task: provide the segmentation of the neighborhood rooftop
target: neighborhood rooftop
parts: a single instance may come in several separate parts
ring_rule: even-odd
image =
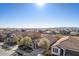
[[[66,38],[67,40],[62,41],[64,42],[58,43],[61,41],[57,41],[54,45],[56,45],[61,48],[64,49],[66,49],[79,52],[79,37],[70,37]]]

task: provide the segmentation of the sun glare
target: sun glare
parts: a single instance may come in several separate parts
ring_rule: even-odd
[[[41,2],[39,3],[35,3],[39,6],[44,6],[46,4]]]
[[[36,3],[37,6],[41,7],[45,5],[45,2],[42,0],[38,0]]]

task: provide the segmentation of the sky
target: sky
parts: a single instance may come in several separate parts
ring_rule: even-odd
[[[36,3],[0,3],[0,27],[3,28],[9,27],[10,28],[45,28],[60,27],[79,27],[79,4],[77,3],[46,3],[42,5],[40,5]]]

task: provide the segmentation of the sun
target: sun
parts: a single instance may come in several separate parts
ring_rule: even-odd
[[[46,4],[42,2],[38,2],[40,3],[36,3],[38,7],[39,6],[44,6]]]
[[[37,6],[41,7],[45,5],[45,1],[43,0],[38,0],[36,3]]]

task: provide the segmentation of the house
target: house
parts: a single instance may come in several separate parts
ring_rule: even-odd
[[[26,35],[31,37],[32,39],[36,39],[41,37],[41,33],[37,32],[26,32]]]
[[[60,30],[60,34],[65,35],[69,35],[70,33],[70,31],[68,30]]]
[[[41,34],[41,37],[45,37],[48,38],[48,39],[50,43],[50,45],[54,44],[58,39],[56,36],[47,34]]]
[[[73,31],[69,33],[71,34],[69,35],[76,36],[74,35],[79,35],[79,32]]]
[[[37,44],[37,41],[40,37],[41,39],[41,33],[37,32],[25,32],[21,34],[24,36],[22,37],[27,36],[28,36],[32,38],[32,44],[33,42],[32,47],[35,48],[36,48]]]
[[[51,53],[52,55],[57,55],[57,56],[64,55],[64,49],[63,50],[59,47],[57,45],[59,45],[62,42],[68,39],[68,36],[67,37],[64,37],[60,39],[58,41],[51,46]],[[62,52],[63,51],[63,52]]]
[[[0,42],[4,42],[4,40],[6,36],[6,35],[3,30],[0,30]]]
[[[53,45],[52,45],[51,49],[51,53],[52,55],[63,56],[79,56],[79,36],[78,38],[76,37],[71,37],[67,36],[67,37],[62,38],[59,40]]]
[[[56,34],[56,32],[52,30],[46,30],[42,32],[45,34]]]
[[[5,38],[4,34],[0,33],[0,42],[4,42],[4,38]]]

